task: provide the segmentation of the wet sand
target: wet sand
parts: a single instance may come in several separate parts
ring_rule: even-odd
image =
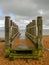
[[[45,50],[43,50],[43,58],[42,56],[39,60],[27,59],[17,59],[13,61],[9,61],[9,59],[4,58],[4,53],[5,43],[4,42],[0,42],[0,65],[49,65],[49,51]],[[17,39],[13,42],[15,42],[13,45],[13,47],[15,47],[19,45],[27,45],[33,47],[34,47],[32,43],[29,39],[21,40]],[[49,48],[49,36],[43,36],[43,47],[48,48]]]
[[[21,40],[23,39],[17,39],[13,42],[13,44],[14,42],[13,47],[24,45],[25,47],[25,45],[32,48],[34,47],[32,42],[27,38],[25,39]]]

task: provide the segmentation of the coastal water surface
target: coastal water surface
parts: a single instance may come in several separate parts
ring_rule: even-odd
[[[0,38],[3,37],[5,37],[5,29],[4,28],[0,28]],[[24,39],[25,37],[25,30],[20,30],[21,35],[20,38],[20,39]],[[49,29],[44,29],[43,31],[43,35],[49,35]]]

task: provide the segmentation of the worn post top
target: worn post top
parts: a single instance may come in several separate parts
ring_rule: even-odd
[[[10,18],[10,16],[5,16],[5,18]]]
[[[42,18],[42,16],[38,16],[37,18]]]

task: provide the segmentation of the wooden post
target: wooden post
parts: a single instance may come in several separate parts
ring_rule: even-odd
[[[10,16],[5,16],[5,44],[6,48],[9,48],[10,46]]]
[[[42,16],[38,16],[37,18],[37,22],[38,32],[38,49],[42,49]]]
[[[32,27],[33,25],[32,32],[33,38],[32,39],[34,43],[38,42],[36,40],[36,20],[32,20]]]
[[[33,36],[36,36],[36,20],[32,20],[32,24],[33,28],[32,27],[33,31],[32,29]]]

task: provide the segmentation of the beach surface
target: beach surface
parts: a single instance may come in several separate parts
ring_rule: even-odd
[[[13,61],[8,60],[10,59],[4,58],[4,52],[5,46],[5,42],[0,42],[0,65],[49,65],[49,50],[43,49],[43,55],[39,60],[27,59],[16,59]],[[15,42],[14,40],[13,44],[14,42],[13,47],[15,47],[19,45],[25,45],[29,46],[33,48],[34,47],[32,43],[29,39],[24,39],[26,40],[22,39],[24,40],[20,39],[22,40],[16,39],[15,38]],[[46,36],[43,36],[43,48],[49,48],[49,36],[48,35],[44,35]]]

